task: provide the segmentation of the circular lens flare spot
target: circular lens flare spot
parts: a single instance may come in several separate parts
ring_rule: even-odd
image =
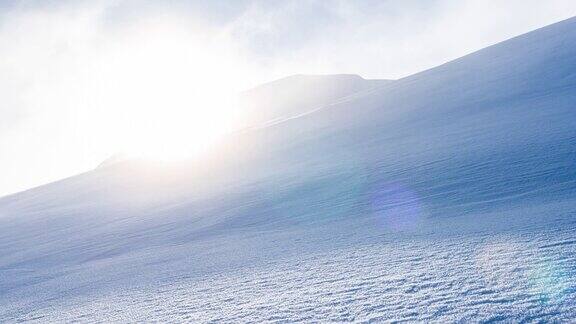
[[[417,229],[423,220],[424,210],[418,195],[404,185],[396,183],[385,183],[377,187],[372,193],[370,207],[378,225],[394,231],[408,231]]]

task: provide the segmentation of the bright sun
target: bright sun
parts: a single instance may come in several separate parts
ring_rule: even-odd
[[[184,106],[176,105],[175,103],[163,105],[159,103],[148,105],[144,104],[140,106],[143,110],[133,113],[138,115],[124,117],[128,122],[129,127],[122,136],[123,140],[121,151],[130,156],[162,161],[172,161],[186,159],[200,155],[213,146],[227,134],[235,129],[238,116],[235,110],[236,106],[231,97],[219,98],[204,98],[197,95],[193,103],[186,100],[185,96],[173,96],[174,100],[180,99],[190,105]],[[133,123],[129,121],[132,118],[136,119]]]
[[[97,102],[92,116],[101,120],[98,124],[107,126],[102,132],[105,140],[118,151],[130,156],[165,161],[185,159],[201,153],[212,146],[225,135],[239,126],[241,114],[234,95],[247,84],[240,76],[248,73],[238,62],[233,49],[223,46],[223,42],[212,43],[180,28],[172,28],[169,23],[146,30],[139,30],[137,35],[109,44],[97,65],[92,70],[95,76],[89,89],[96,89],[93,102]]]

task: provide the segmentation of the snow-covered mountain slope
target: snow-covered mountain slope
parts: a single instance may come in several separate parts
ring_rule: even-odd
[[[155,320],[272,321],[416,320],[442,322],[488,320],[515,321],[568,320],[576,316],[576,143],[576,22],[573,18],[507,41],[427,71],[391,83],[351,90],[347,95],[314,99],[305,105],[297,99],[280,110],[292,113],[270,125],[240,133],[202,159],[167,168],[135,161],[116,164],[0,200],[0,320],[119,321]],[[303,91],[297,85],[278,101],[282,102]],[[315,80],[314,86],[303,86],[309,95],[324,82]],[[282,86],[268,85],[272,94]]]

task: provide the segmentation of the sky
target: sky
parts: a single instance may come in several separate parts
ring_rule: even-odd
[[[227,95],[288,75],[345,73],[358,74],[366,78],[398,79],[435,66],[512,37],[576,15],[576,0],[331,0],[272,1],[268,0],[177,1],[173,0],[141,1],[88,1],[48,0],[0,1],[0,197],[92,169],[112,154],[120,152],[164,149],[172,143],[173,152],[193,138],[200,138],[205,145],[234,127],[236,112],[226,108],[232,100]]]

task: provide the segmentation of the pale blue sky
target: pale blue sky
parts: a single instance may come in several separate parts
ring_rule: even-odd
[[[100,140],[109,129],[106,120],[114,119],[114,113],[136,102],[125,98],[118,100],[117,90],[102,85],[114,80],[131,84],[142,79],[151,80],[126,90],[127,94],[141,94],[157,86],[181,87],[182,83],[201,84],[209,78],[214,86],[224,82],[223,91],[235,91],[290,74],[305,73],[354,73],[369,78],[399,78],[448,61],[497,42],[576,15],[576,0],[384,0],[346,1],[342,0],[260,1],[237,0],[223,1],[54,1],[0,1],[0,88],[3,94],[0,109],[0,195],[11,193],[90,169],[115,150],[112,139]],[[197,53],[202,66],[180,62],[188,53]],[[171,65],[166,73],[163,64]]]

